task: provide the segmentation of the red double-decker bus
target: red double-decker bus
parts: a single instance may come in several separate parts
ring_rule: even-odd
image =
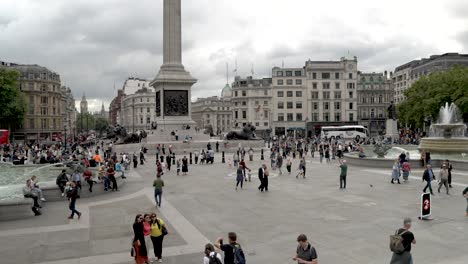
[[[9,143],[8,138],[8,130],[0,129],[0,144],[7,144]]]

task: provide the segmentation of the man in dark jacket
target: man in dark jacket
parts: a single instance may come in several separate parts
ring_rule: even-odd
[[[258,186],[258,188],[262,193],[265,188],[268,192],[268,189],[265,176],[265,170],[266,166],[264,163],[258,170],[258,178],[260,181],[260,186]]]
[[[428,168],[424,171],[422,180],[427,182],[427,184],[423,190],[423,192],[426,192],[427,188],[429,188],[431,194],[433,195],[433,191],[432,189],[431,182],[434,180],[436,180],[435,175],[433,172],[430,164],[428,164],[425,166]]]
[[[263,164],[259,169],[258,172],[258,177],[260,181],[260,186],[258,188],[262,193],[265,188],[265,184],[264,167],[267,166]]]
[[[62,170],[62,171],[58,177],[56,179],[56,185],[58,185],[62,194],[63,197],[64,195],[65,186],[69,179],[68,178],[66,174],[66,170]]]

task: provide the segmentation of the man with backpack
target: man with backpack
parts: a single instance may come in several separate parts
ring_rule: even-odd
[[[395,235],[390,235],[390,248],[393,253],[392,258],[390,264],[413,264],[412,258],[411,251],[411,244],[417,244],[413,233],[409,231],[412,222],[410,218],[405,218],[403,222],[404,226],[396,231]]]
[[[224,264],[246,264],[245,256],[241,247],[236,241],[237,241],[237,237],[236,233],[232,232],[228,233],[229,244],[223,244],[223,238],[218,238],[216,242],[215,243],[215,247],[223,251],[224,253]]]
[[[317,254],[315,249],[307,240],[307,239],[306,235],[302,234],[300,234],[297,239],[298,245],[296,252],[296,256],[292,258],[294,259],[293,260],[300,264],[318,264]]]
[[[222,264],[222,262],[221,255],[215,251],[214,246],[210,243],[209,243],[205,245],[205,252],[204,250],[205,255],[203,259],[203,264]]]

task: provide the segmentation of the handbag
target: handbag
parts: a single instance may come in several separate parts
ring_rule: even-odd
[[[133,242],[133,238],[132,240],[132,246],[130,252],[131,257],[135,257],[136,255],[136,251],[135,246],[136,248],[136,242]]]
[[[167,230],[165,226],[162,226],[161,230],[162,234],[162,236],[166,236],[168,234]]]
[[[161,234],[162,236],[166,236],[168,233],[168,232],[165,226],[164,225],[160,225],[159,219],[156,219],[156,220],[161,227]]]

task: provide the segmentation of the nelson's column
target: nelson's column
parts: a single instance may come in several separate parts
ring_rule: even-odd
[[[156,96],[156,121],[159,128],[167,130],[181,130],[183,126],[188,125],[192,128],[197,124],[191,119],[191,86],[198,81],[189,74],[184,68],[182,64],[181,47],[181,0],[164,0],[163,21],[163,63],[156,77],[151,81],[150,85],[155,88]]]

